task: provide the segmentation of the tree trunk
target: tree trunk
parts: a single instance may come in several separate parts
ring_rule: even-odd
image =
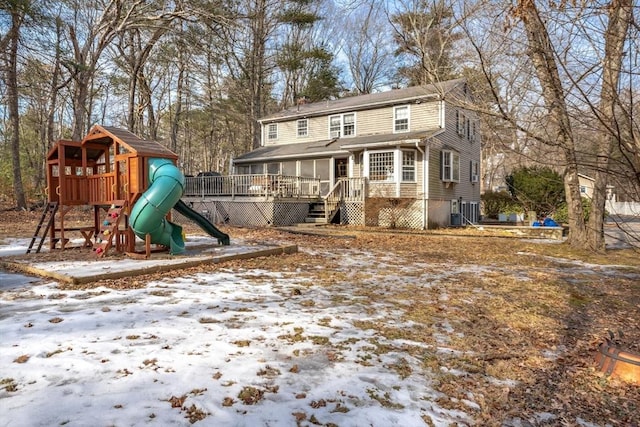
[[[609,11],[609,20],[605,38],[605,55],[603,61],[603,77],[599,110],[601,117],[600,125],[602,138],[597,150],[596,169],[591,209],[588,225],[589,240],[593,250],[600,251],[605,249],[604,232],[604,222],[607,188],[610,168],[609,164],[611,155],[620,138],[620,131],[617,125],[615,109],[618,98],[618,86],[624,52],[624,47],[627,36],[632,14],[632,0],[612,1]]]
[[[12,155],[12,167],[14,190],[14,195],[17,207],[25,210],[27,206],[21,172],[20,149],[20,123],[17,72],[18,52],[20,29],[24,17],[19,11],[11,11],[12,26],[9,31],[9,51],[7,68],[6,73],[6,87],[8,109],[9,111],[10,139]]]
[[[80,71],[76,77],[76,80],[73,97],[73,114],[72,141],[81,141],[85,135],[87,130],[86,119],[88,93],[90,74],[86,71]]]
[[[171,125],[170,150],[177,154],[178,142],[177,144],[179,126],[182,114],[183,85],[184,83],[184,65],[182,61],[180,61],[179,66],[178,78],[177,83],[177,93],[176,97],[174,114],[173,115]]]
[[[266,9],[267,5],[264,1],[260,1],[256,11],[256,18],[253,24],[252,56],[251,61],[251,72],[249,77],[251,82],[250,107],[249,127],[251,143],[251,148],[255,149],[260,146],[261,138],[261,130],[258,120],[263,114],[263,97],[265,78],[264,66],[267,28],[266,27]]]
[[[568,210],[570,232],[568,242],[572,247],[581,248],[587,246],[589,236],[586,230],[578,178],[578,164],[572,128],[568,111],[564,97],[565,93],[557,66],[551,41],[545,25],[534,2],[525,0],[519,2],[517,12],[525,27],[529,48],[528,55],[532,62],[539,81],[542,87],[543,96],[548,112],[548,128],[553,140],[562,149],[565,164],[564,179]]]

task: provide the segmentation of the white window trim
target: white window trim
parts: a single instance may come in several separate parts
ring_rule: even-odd
[[[470,182],[475,183],[479,182],[479,177],[480,173],[479,162],[475,160],[471,160],[470,163]]]
[[[298,119],[296,122],[296,136],[299,138],[305,138],[309,136],[309,119],[304,118],[306,119]],[[306,122],[306,130],[305,134],[301,135],[300,132],[300,123],[302,122]]]
[[[441,150],[441,180],[444,182],[454,182],[456,183],[460,182],[460,155],[457,151],[453,150]],[[445,176],[445,172],[444,161],[445,156],[450,156],[451,164],[450,166],[451,170],[451,176]],[[454,161],[457,156],[457,169],[454,165]],[[458,173],[456,178],[454,173],[456,170],[456,168]]]
[[[372,151],[368,151],[365,153],[366,161],[365,163],[366,167],[366,176],[369,178],[371,183],[393,183],[397,182],[397,178],[398,170],[396,150],[376,150]],[[393,174],[387,176],[385,180],[372,180],[370,175],[371,169],[371,160],[370,158],[372,154],[381,154],[385,153],[393,153],[393,159],[392,163],[394,168]]]
[[[278,138],[279,129],[278,128],[278,124],[276,123],[271,123],[266,126],[267,139],[269,141],[276,141]],[[270,130],[273,125],[275,128],[275,137],[271,137],[271,130]]]
[[[399,162],[400,166],[399,173],[399,178],[400,182],[407,183],[417,183],[417,155],[416,150],[402,149],[404,150],[400,150],[400,154],[399,156],[400,160]],[[413,174],[414,178],[411,180],[404,180],[404,166],[403,162],[404,158],[404,152],[409,152],[413,153]]]
[[[410,121],[411,114],[411,110],[409,105],[402,105],[400,106],[395,106],[393,109],[392,125],[393,133],[406,133],[410,131],[411,127],[411,119]],[[396,112],[400,109],[406,109],[407,111],[407,129],[405,130],[397,130],[396,127]]]
[[[357,121],[356,113],[354,112],[352,113],[348,113],[342,114],[341,123],[342,121],[342,136],[346,138],[351,138],[356,136],[357,134],[357,129],[356,125]],[[346,135],[344,134],[345,124],[344,117],[350,115],[354,116],[353,117],[353,134],[351,135]]]
[[[342,137],[342,116],[338,114],[339,115],[332,115],[328,116],[328,131],[329,139],[338,138]],[[332,135],[332,131],[331,129],[332,125],[331,122],[333,117],[338,117],[340,120],[340,128],[336,137],[336,135]]]
[[[335,114],[328,116],[328,133],[329,139],[338,138],[351,138],[357,136],[357,116],[355,112],[350,112],[352,113]],[[354,120],[353,121],[353,126],[354,130],[352,135],[345,135],[345,124],[344,117],[349,115],[353,115]],[[335,117],[339,117],[340,123],[340,128],[338,136],[332,135],[331,126],[331,119]]]

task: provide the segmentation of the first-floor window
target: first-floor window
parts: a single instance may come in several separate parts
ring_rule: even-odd
[[[280,163],[269,163],[265,166],[267,166],[267,173],[270,174],[280,174]]]
[[[259,174],[263,174],[264,172],[264,164],[260,163],[261,164],[251,164],[249,167],[249,173],[253,175]]]
[[[369,154],[369,179],[373,181],[393,181],[394,173],[394,152],[391,151],[387,152],[373,152]]]
[[[416,178],[415,161],[415,151],[402,151],[402,181],[409,182],[415,182]]]
[[[442,181],[449,182],[459,182],[460,178],[460,158],[459,153],[449,150],[443,150],[441,153],[441,177]]]

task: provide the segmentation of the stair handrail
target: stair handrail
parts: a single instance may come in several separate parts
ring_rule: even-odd
[[[343,199],[343,178],[338,179],[334,185],[327,194],[323,197],[324,201],[324,209],[325,221],[328,223],[333,217],[340,203]]]

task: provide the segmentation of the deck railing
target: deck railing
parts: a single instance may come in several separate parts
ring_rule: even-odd
[[[103,174],[87,176],[88,185],[89,189],[88,194],[89,203],[103,203],[117,198],[116,179],[115,173],[112,172]],[[106,199],[101,200],[102,196]]]
[[[325,220],[330,221],[335,214],[341,202],[353,202],[364,201],[365,192],[366,178],[340,178],[329,192],[324,198],[325,210]]]
[[[320,179],[314,178],[269,174],[259,175],[202,176],[185,178],[185,185],[184,196],[196,197],[217,196],[233,197],[238,196],[248,196],[274,198],[305,198],[316,199],[321,197],[320,190]]]

